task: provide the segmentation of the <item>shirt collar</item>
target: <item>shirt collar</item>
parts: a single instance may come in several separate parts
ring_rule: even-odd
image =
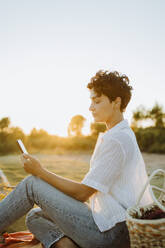
[[[110,129],[105,132],[102,137],[105,138],[111,134],[115,132],[117,132],[122,129],[128,127],[129,127],[128,121],[129,120],[125,119],[121,121]]]

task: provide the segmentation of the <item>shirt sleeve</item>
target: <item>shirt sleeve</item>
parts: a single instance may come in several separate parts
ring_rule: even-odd
[[[81,183],[93,188],[103,193],[108,193],[115,182],[122,172],[122,170],[125,160],[125,153],[121,145],[117,140],[113,139],[107,142],[105,141],[100,145],[99,150],[94,159],[92,162],[92,165],[89,171],[84,178]]]

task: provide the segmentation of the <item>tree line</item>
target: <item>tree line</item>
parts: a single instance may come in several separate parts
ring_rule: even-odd
[[[18,148],[16,143],[16,139],[22,139],[29,152],[41,152],[50,150],[54,152],[71,151],[85,150],[88,151],[93,149],[95,145],[97,139],[98,133],[106,131],[106,125],[102,123],[97,123],[93,122],[90,126],[90,135],[83,135],[82,131],[86,120],[82,115],[76,115],[71,118],[68,127],[68,137],[60,137],[56,135],[50,135],[49,133],[42,129],[37,130],[36,127],[32,129],[29,135],[25,135],[23,131],[20,127],[12,127],[11,122],[9,117],[5,117],[0,120],[0,155],[18,152]],[[143,106],[139,106],[133,113],[131,124],[131,127],[135,133],[138,143],[140,147],[141,151],[146,152],[161,153],[165,153],[165,114],[162,106],[157,103],[150,109],[147,109]],[[147,127],[143,127],[143,125],[146,121],[150,124]]]
[[[29,152],[35,152],[52,151],[60,153],[67,150],[88,150],[92,150],[95,145],[97,137],[100,131],[105,132],[106,128],[105,124],[97,123],[91,123],[90,134],[85,136],[82,132],[84,126],[85,118],[81,115],[77,115],[72,117],[70,122],[68,126],[68,137],[62,137],[55,135],[51,135],[46,131],[42,129],[38,129],[34,128],[31,131],[29,135],[26,135],[20,127],[12,127],[11,122],[9,117],[5,117],[0,120],[0,155],[15,153],[19,152],[16,142],[17,139],[21,139],[27,148]]]
[[[153,107],[151,109],[147,109],[143,106],[142,105],[140,106],[133,112],[133,116],[131,126],[135,133],[141,151],[151,153],[165,153],[165,113],[162,106],[160,104],[156,103],[155,103]],[[143,129],[142,124],[147,121],[147,122],[151,124],[144,128]]]

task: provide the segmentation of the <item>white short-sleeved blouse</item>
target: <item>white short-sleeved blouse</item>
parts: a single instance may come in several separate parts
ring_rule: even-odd
[[[103,232],[112,228],[115,224],[126,220],[126,209],[136,204],[138,197],[144,186],[144,185],[148,178],[146,171],[145,164],[137,143],[136,138],[132,130],[129,126],[127,120],[123,120],[108,131],[99,135],[90,163],[90,169],[84,178],[81,183],[94,188],[98,191],[90,197],[90,205],[94,220],[100,231]],[[142,198],[140,205],[145,205],[153,202],[148,187]]]

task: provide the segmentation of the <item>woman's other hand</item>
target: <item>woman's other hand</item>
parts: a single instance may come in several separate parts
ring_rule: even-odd
[[[21,156],[21,160],[23,163],[24,170],[28,173],[34,175],[34,176],[38,176],[43,169],[43,168],[38,159],[35,158],[28,154],[22,154]]]

